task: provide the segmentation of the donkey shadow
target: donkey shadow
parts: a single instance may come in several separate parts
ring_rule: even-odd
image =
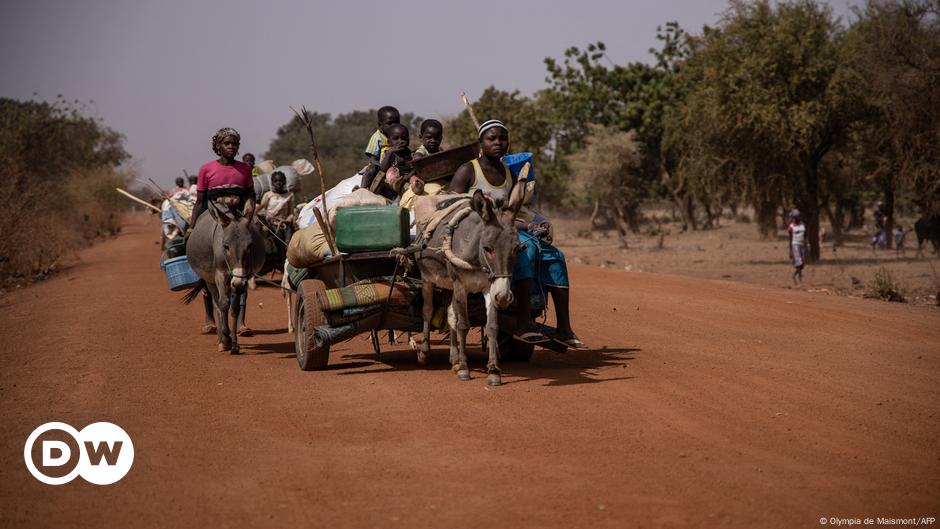
[[[622,370],[627,368],[629,363],[641,349],[629,347],[605,347],[579,351],[569,350],[563,353],[537,348],[529,362],[511,362],[503,360],[499,363],[503,373],[503,386],[520,383],[539,383],[546,386],[561,386],[598,383],[631,379],[636,377],[624,375]],[[369,375],[390,372],[419,370],[424,371],[450,371],[449,347],[432,347],[429,364],[424,366],[418,364],[416,354],[411,348],[397,348],[379,353],[347,353],[341,358],[355,362],[336,365],[337,369],[345,366],[351,370],[336,373],[340,375]],[[478,342],[467,344],[468,363],[474,378],[486,379],[486,368],[487,356]],[[356,364],[365,361],[372,361],[371,365],[384,364],[382,368],[360,369]]]

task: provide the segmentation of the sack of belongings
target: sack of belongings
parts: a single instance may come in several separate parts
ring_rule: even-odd
[[[325,236],[322,232],[318,223],[314,222],[305,228],[301,229],[293,234],[287,248],[287,259],[290,265],[297,268],[305,268],[313,265],[323,260],[331,254],[330,249]]]

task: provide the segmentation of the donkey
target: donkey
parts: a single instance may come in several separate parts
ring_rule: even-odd
[[[414,255],[423,280],[423,343],[418,353],[418,363],[427,364],[430,348],[430,324],[433,314],[433,294],[435,286],[453,291],[448,311],[448,322],[450,329],[450,358],[452,366],[460,380],[470,380],[470,374],[466,357],[466,337],[469,327],[467,294],[482,292],[485,300],[487,319],[485,329],[488,347],[487,380],[488,385],[501,385],[497,346],[497,309],[506,309],[512,303],[511,280],[515,257],[519,244],[514,222],[522,202],[521,193],[517,198],[515,191],[508,207],[498,208],[494,202],[477,189],[466,207],[453,209],[443,217],[432,220],[438,223],[424,241],[427,247]]]
[[[201,290],[208,289],[217,311],[218,319],[217,334],[219,351],[231,350],[231,354],[240,354],[237,338],[237,325],[240,309],[239,300],[247,285],[247,280],[262,268],[265,258],[264,239],[253,222],[254,202],[248,201],[240,215],[230,208],[224,212],[220,206],[210,202],[207,208],[210,215],[201,215],[187,243],[186,252],[191,268],[202,279],[184,298],[184,302],[188,303],[195,299]],[[206,321],[212,321],[211,305],[206,303]],[[228,315],[231,308],[233,323],[230,328]]]

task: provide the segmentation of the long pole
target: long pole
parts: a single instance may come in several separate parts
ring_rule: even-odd
[[[470,101],[465,92],[461,91],[460,96],[467,109],[472,121],[474,122],[475,130],[479,130],[480,124],[479,120],[478,120],[470,102]]]
[[[320,181],[323,211],[326,216],[329,212],[326,192],[325,177],[319,157],[309,112],[303,105],[300,113],[292,107],[289,107],[297,116],[302,121],[310,139],[310,148]],[[330,226],[328,222],[324,222],[320,215],[315,215],[322,232],[326,237],[328,243],[334,255],[338,255],[335,240]]]
[[[147,202],[143,200],[120,188],[115,188],[117,192],[129,198],[134,201],[139,203],[151,209],[159,213],[163,212],[160,209]]]

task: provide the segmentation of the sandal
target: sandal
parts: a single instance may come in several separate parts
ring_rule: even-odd
[[[576,336],[565,339],[553,336],[551,339],[557,343],[564,345],[569,348],[576,350],[588,350],[589,346],[582,341]]]
[[[530,344],[534,344],[543,343],[551,339],[539,332],[532,330],[514,334],[513,338],[524,343]]]

